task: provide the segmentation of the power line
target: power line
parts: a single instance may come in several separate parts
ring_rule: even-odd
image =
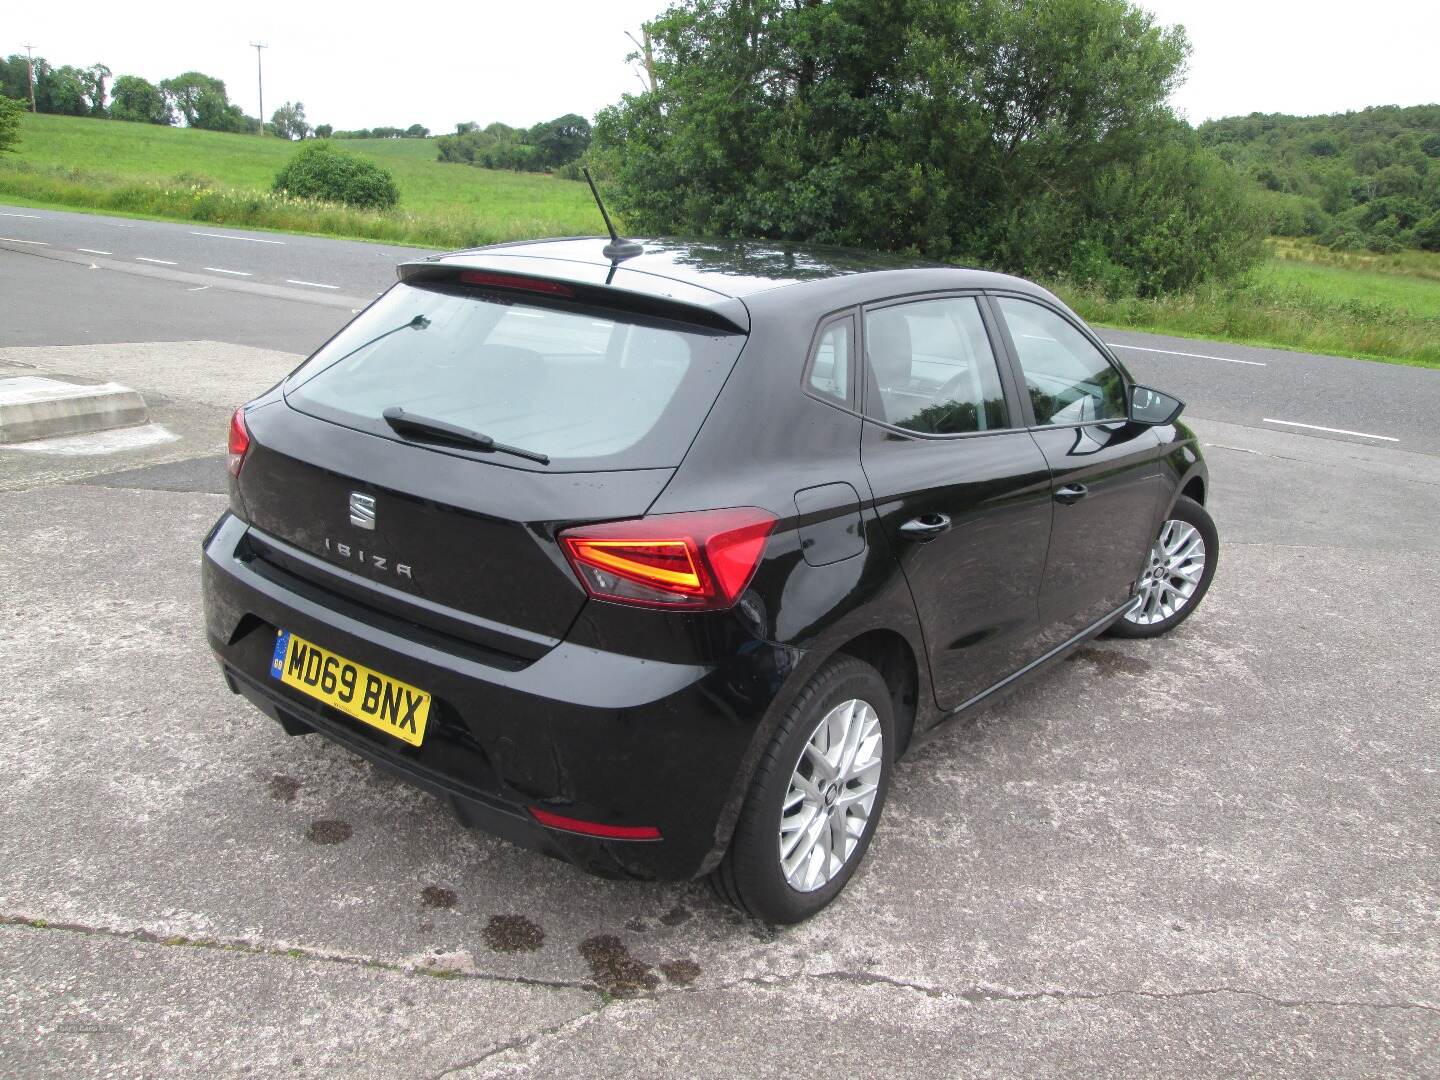
[[[263,70],[261,60],[261,50],[268,47],[266,44],[253,42],[249,45],[257,50],[257,82],[259,106],[260,133],[263,137],[265,121],[264,117],[263,94]]]

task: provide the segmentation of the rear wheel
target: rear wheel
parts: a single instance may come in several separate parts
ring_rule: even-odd
[[[1218,534],[1212,519],[1203,506],[1183,495],[1176,502],[1154,541],[1146,566],[1136,586],[1138,603],[1108,630],[1116,637],[1145,638],[1163,635],[1190,616],[1208,591],[1217,564],[1219,549]]]
[[[839,655],[820,668],[787,712],[759,764],[726,857],[710,880],[721,897],[746,913],[772,923],[795,923],[815,914],[839,895],[863,859],[883,809],[894,753],[894,726],[890,690],[875,668],[855,658]]]

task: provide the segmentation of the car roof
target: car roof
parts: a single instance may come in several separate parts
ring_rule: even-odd
[[[719,299],[737,299],[781,288],[812,285],[855,275],[907,271],[906,278],[915,279],[915,271],[930,271],[927,289],[1003,288],[1039,291],[1032,283],[1007,275],[953,266],[908,256],[772,241],[642,239],[642,253],[617,263],[602,254],[608,237],[574,237],[509,243],[434,255],[427,263],[496,270],[510,270],[584,284],[611,286],[626,291],[711,307]]]

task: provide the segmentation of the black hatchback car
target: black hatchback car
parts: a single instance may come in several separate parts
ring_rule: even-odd
[[[600,239],[565,239],[458,252],[400,266],[399,282],[278,385],[234,413],[230,434],[231,506],[204,541],[203,574],[208,637],[228,683],[291,734],[319,733],[449,801],[464,821],[607,876],[675,880],[709,873],[721,896],[766,921],[797,922],[833,900],[862,861],[881,814],[894,763],[916,736],[972,708],[1101,631],[1144,637],[1168,631],[1197,607],[1214,573],[1219,543],[1205,504],[1207,471],[1176,399],[1137,385],[1079,319],[1047,291],[1015,277],[813,248],[656,242],[622,262],[605,257]]]

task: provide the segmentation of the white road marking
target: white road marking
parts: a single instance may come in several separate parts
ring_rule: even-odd
[[[173,261],[146,257],[136,257],[136,260],[151,263],[162,265],[177,265],[177,263]]]
[[[25,240],[13,238],[0,237],[0,241],[12,243],[17,243],[38,246],[49,246],[48,242],[44,242],[29,240]]]
[[[1339,434],[1399,443],[1399,438],[1342,429],[1338,429],[1316,425],[1277,419],[1263,418],[1261,422]]]
[[[95,249],[77,248],[78,251],[88,253],[100,255],[112,255],[113,252]]]
[[[0,216],[31,219],[41,219],[41,215],[35,215],[12,212],[0,212]]]
[[[202,291],[207,290],[211,288],[211,286],[205,285],[206,286],[192,287],[186,291]]]
[[[280,245],[285,246],[286,242],[282,241],[249,237],[234,235],[197,231],[192,230],[191,235],[244,241]]]
[[[287,283],[327,289],[338,289],[338,286],[295,279],[286,279]]]
[[[239,276],[253,276],[252,273],[212,267],[203,267],[208,271]]]
[[[1252,366],[1268,366],[1266,363],[1202,354],[1121,344],[1117,343],[1106,342],[1105,344],[1110,347],[1163,354],[1205,359]]]

